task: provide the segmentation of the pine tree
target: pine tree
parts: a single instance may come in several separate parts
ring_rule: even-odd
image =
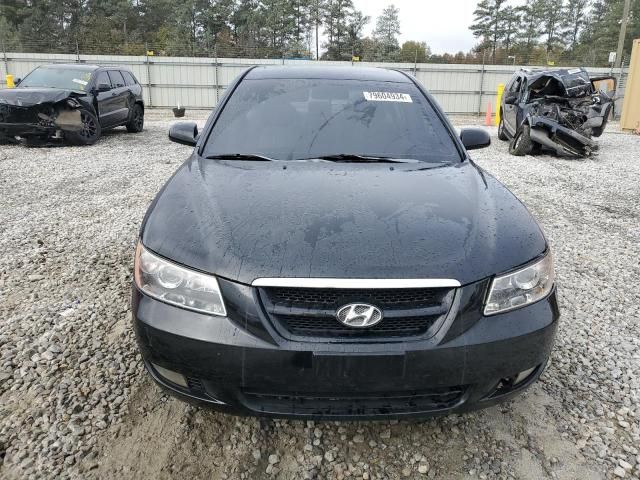
[[[399,45],[397,37],[400,33],[399,9],[392,4],[384,9],[382,13],[376,20],[376,26],[373,35],[374,39],[379,43],[383,56],[383,60],[395,60],[399,53]]]
[[[548,56],[561,40],[561,26],[563,19],[563,3],[556,0],[542,0],[542,11],[544,12],[541,32],[544,38],[544,42]]]
[[[503,15],[503,23],[501,29],[503,40],[503,44],[508,56],[511,50],[510,49],[519,30],[519,25],[521,21],[520,11],[516,8],[510,6],[505,8]]]
[[[481,0],[477,5],[474,15],[474,23],[469,27],[475,36],[482,39],[482,44],[491,49],[493,62],[495,62],[497,48],[504,35],[503,22],[506,0]]]
[[[589,4],[589,0],[567,0],[567,2],[564,6],[563,11],[562,34],[569,49],[573,50],[578,42],[580,33],[585,26],[587,21],[587,11]]]
[[[541,25],[544,14],[543,6],[541,0],[528,0],[525,4],[517,8],[521,18],[520,28],[518,33],[518,37],[523,47],[525,53],[529,53],[537,45],[541,32]]]

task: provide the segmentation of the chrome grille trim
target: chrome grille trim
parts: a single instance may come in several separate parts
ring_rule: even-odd
[[[337,289],[400,289],[423,288],[457,288],[461,286],[460,282],[454,279],[361,279],[339,278],[313,278],[291,277],[285,277],[281,278],[257,278],[252,282],[252,286],[257,287],[283,287],[314,288]]]

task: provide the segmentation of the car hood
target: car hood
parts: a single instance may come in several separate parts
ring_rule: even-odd
[[[503,185],[471,162],[436,168],[428,164],[354,164],[319,162],[261,162],[205,160],[193,155],[167,183],[150,208],[142,228],[142,243],[156,253],[181,264],[247,284],[260,277],[388,278],[425,278],[454,279],[466,284],[524,264],[545,251],[546,241],[538,225],[524,206]]]
[[[56,103],[72,96],[83,95],[72,90],[68,90],[49,88],[14,88],[12,89],[4,89],[0,90],[0,103],[4,103],[10,105],[28,107],[39,104],[46,103]]]

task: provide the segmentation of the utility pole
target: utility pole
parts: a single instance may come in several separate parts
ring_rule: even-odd
[[[621,26],[619,36],[616,56],[615,63],[616,68],[620,67],[622,58],[624,43],[626,35],[626,30],[629,17],[630,5],[630,0],[625,0],[623,14],[621,21]]]

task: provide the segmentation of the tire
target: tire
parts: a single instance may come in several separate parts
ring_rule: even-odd
[[[126,125],[127,131],[131,133],[138,133],[143,130],[144,122],[144,111],[140,104],[135,104],[131,113],[131,117],[129,121]]]
[[[85,109],[80,109],[81,118],[83,127],[81,131],[77,132],[65,132],[65,137],[72,145],[92,145],[97,142],[101,135],[101,126],[96,116],[91,112]]]
[[[506,133],[504,128],[504,124],[503,119],[501,114],[500,121],[498,127],[498,136],[499,140],[506,141],[510,140]]]
[[[530,126],[526,124],[523,124],[512,140],[509,146],[509,153],[515,156],[522,156],[530,154],[532,152],[534,145],[531,139],[530,134]]]

